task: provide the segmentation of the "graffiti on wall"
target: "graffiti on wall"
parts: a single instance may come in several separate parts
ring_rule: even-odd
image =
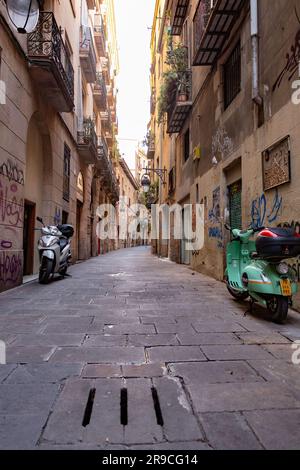
[[[217,131],[213,137],[212,142],[212,154],[213,158],[217,158],[219,155],[219,158],[223,159],[230,155],[233,151],[234,146],[232,140],[228,135],[226,131],[223,127],[219,127]]]
[[[298,69],[300,60],[300,28],[295,36],[294,41],[290,49],[286,54],[286,63],[283,69],[280,73],[273,86],[273,92],[281,86],[283,80],[287,75],[288,81],[291,81],[293,77]]]
[[[1,175],[8,179],[9,182],[14,182],[21,185],[24,185],[24,172],[18,167],[17,163],[13,162],[12,160],[8,159],[8,160],[0,165],[0,175]]]
[[[61,221],[61,209],[56,207],[55,209],[54,220],[54,225],[59,225]]]
[[[0,239],[0,290],[4,290],[19,284],[22,280],[23,264],[23,254],[20,248],[22,237],[24,210],[23,190],[24,182],[24,171],[19,167],[18,163],[10,159],[0,164],[0,223],[2,235]]]
[[[0,287],[5,289],[9,287],[13,287],[15,285],[19,283],[22,277],[22,257],[21,253],[9,253],[4,251],[0,251]]]
[[[252,201],[251,206],[251,227],[256,228],[262,227],[266,224],[273,224],[277,222],[281,214],[282,208],[283,199],[280,195],[278,189],[276,189],[273,201],[269,205],[265,193],[263,193]]]
[[[222,225],[220,220],[221,214],[221,193],[220,186],[213,191],[213,204],[211,209],[208,214],[209,223],[210,225],[208,229],[208,234],[209,238],[217,241],[218,248],[223,249],[223,236]]]
[[[278,224],[278,228],[287,228],[292,229],[296,232],[294,233],[300,234],[300,222],[296,221],[291,221],[293,222],[286,222]]]

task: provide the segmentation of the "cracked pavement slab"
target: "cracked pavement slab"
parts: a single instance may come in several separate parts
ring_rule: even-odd
[[[0,295],[0,339],[7,343],[7,365],[0,365],[0,449],[118,449],[284,449],[300,447],[300,367],[292,364],[292,341],[300,338],[300,315],[291,311],[286,326],[275,325],[257,310],[245,317],[247,303],[240,303],[229,297],[224,284],[192,271],[188,267],[163,261],[151,255],[147,246],[113,252],[71,267],[70,277],[42,286],[34,282]]]

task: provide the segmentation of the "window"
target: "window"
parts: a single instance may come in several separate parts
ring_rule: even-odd
[[[68,202],[69,202],[70,196],[70,165],[71,153],[70,149],[67,144],[64,144],[64,158],[63,179],[63,199]]]
[[[189,129],[185,132],[184,136],[184,140],[183,151],[184,160],[185,162],[189,159],[190,155],[190,133]]]
[[[239,42],[232,52],[226,63],[224,65],[224,105],[225,109],[233,102],[234,98],[238,95],[241,90],[241,47]]]
[[[63,210],[62,213],[62,224],[67,224],[68,222],[68,218],[69,216],[68,212],[67,212]]]
[[[199,203],[199,184],[196,184],[196,203]]]

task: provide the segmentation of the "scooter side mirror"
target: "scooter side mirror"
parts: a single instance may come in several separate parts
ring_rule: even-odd
[[[225,225],[224,225],[227,230],[230,231],[232,230],[230,226],[226,223]]]
[[[43,220],[41,217],[37,217],[37,221],[44,225]]]

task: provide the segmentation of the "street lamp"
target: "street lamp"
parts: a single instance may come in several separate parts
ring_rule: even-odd
[[[151,183],[149,175],[147,173],[142,177],[141,181],[141,185],[145,194],[147,194],[150,190]]]
[[[146,171],[146,172],[142,178],[141,183],[141,184],[144,188],[145,185],[146,179],[143,185],[143,179],[146,178],[150,181],[149,172],[155,173],[160,179],[163,186],[167,185],[166,180],[167,170],[166,168],[162,169],[159,168],[155,169],[149,168],[147,167],[142,169]],[[150,188],[150,185],[148,191],[144,191],[147,192],[148,192]]]
[[[9,18],[11,22],[16,29],[20,34],[26,34],[30,33],[35,30],[38,23],[40,10],[40,0],[6,0],[6,6]]]

